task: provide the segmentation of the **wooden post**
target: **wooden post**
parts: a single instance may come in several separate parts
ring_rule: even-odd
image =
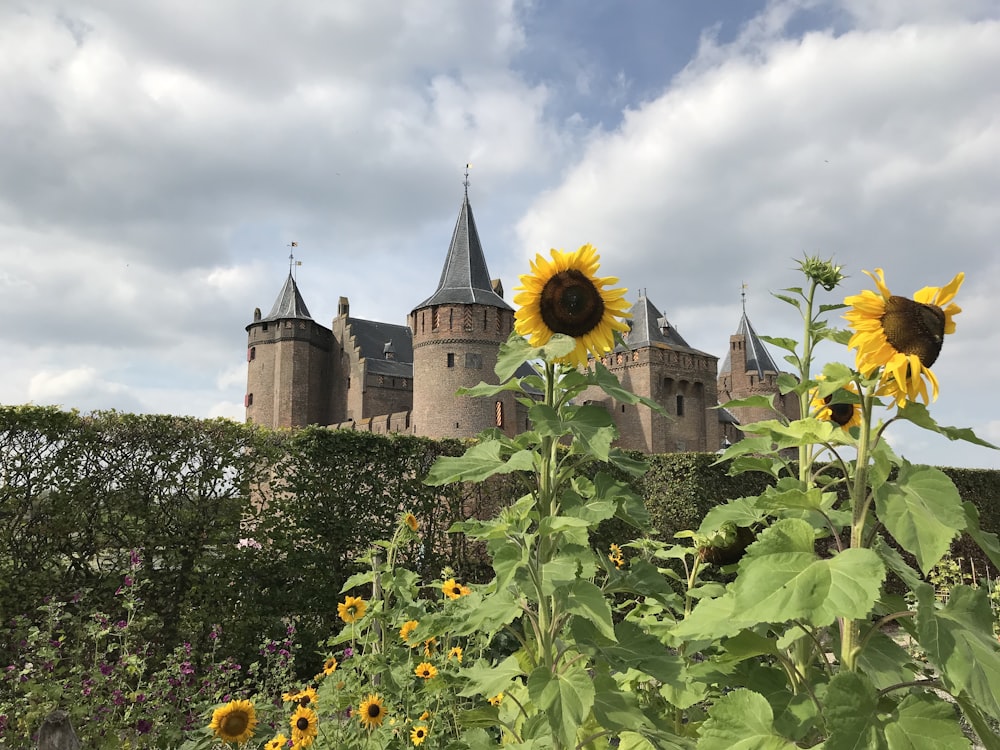
[[[62,710],[54,710],[42,722],[38,735],[38,750],[80,750],[81,746],[70,723],[69,714]]]

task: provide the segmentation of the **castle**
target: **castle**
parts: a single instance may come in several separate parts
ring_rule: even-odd
[[[245,403],[247,421],[274,428],[293,428],[312,424],[382,433],[398,432],[437,438],[469,438],[494,427],[511,436],[528,427],[527,409],[508,392],[489,398],[456,397],[457,389],[496,380],[494,372],[499,347],[513,331],[514,310],[503,298],[503,284],[491,278],[469,201],[467,185],[436,291],[413,307],[404,326],[351,317],[348,297],[341,297],[330,329],[312,319],[291,271],[267,316],[257,308],[247,329],[248,376]],[[758,394],[775,394],[776,405],[791,418],[797,417],[797,400],[779,395],[776,382],[779,371],[744,313],[720,369],[717,357],[691,347],[643,293],[631,310],[630,330],[624,337],[628,345],[605,355],[602,361],[627,389],[661,403],[668,416],[657,414],[646,408],[617,402],[595,387],[583,393],[580,399],[607,407],[620,433],[619,446],[649,453],[684,451],[714,452],[742,437],[736,425],[773,417],[766,409],[739,408],[728,411],[717,407],[719,403]]]

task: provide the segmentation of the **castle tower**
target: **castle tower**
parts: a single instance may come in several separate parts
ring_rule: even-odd
[[[413,392],[412,427],[415,434],[435,438],[452,437],[469,438],[486,429],[498,427],[513,436],[517,431],[515,416],[516,402],[511,394],[501,394],[493,398],[473,398],[455,395],[458,388],[475,386],[480,382],[497,382],[494,369],[500,344],[507,339],[513,328],[513,310],[498,293],[503,288],[491,281],[468,197],[468,181],[437,290],[431,296],[416,306],[408,316],[413,348]]]
[[[730,346],[719,372],[718,381],[718,391],[721,402],[743,399],[756,395],[774,395],[774,407],[792,421],[799,418],[798,400],[794,394],[780,395],[777,380],[781,372],[751,324],[744,308],[737,332],[730,337]],[[728,409],[741,425],[776,418],[775,413],[765,407],[737,407]]]
[[[298,289],[295,279],[290,272],[269,314],[263,318],[259,308],[255,309],[253,322],[246,327],[248,334],[248,376],[245,400],[247,421],[273,428],[301,427],[311,424],[326,424],[330,423],[328,383],[332,344],[332,332],[313,321]]]
[[[652,398],[663,407],[668,416],[658,415],[646,407],[621,403],[611,399],[598,388],[589,388],[580,399],[603,404],[610,412],[620,435],[618,445],[625,449],[654,453],[686,451],[714,452],[721,444],[716,383],[717,358],[691,347],[647,297],[642,293],[631,311],[630,329],[624,337],[629,349],[619,347],[601,360],[629,391]]]

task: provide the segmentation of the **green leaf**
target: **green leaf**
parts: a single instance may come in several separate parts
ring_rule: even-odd
[[[960,496],[951,479],[939,469],[925,466],[914,466],[903,460],[897,482],[884,484],[875,494],[876,509],[879,519],[901,547],[914,554],[925,576],[948,550],[952,541],[966,525]]]
[[[773,395],[758,395],[752,396],[742,399],[732,400],[721,405],[721,408],[729,409],[738,408],[763,408],[774,409],[773,401],[775,396]]]
[[[965,718],[973,728],[978,736],[984,750],[1000,750],[1000,735],[996,734],[980,711],[968,700],[965,694],[954,697]]]
[[[869,640],[858,656],[858,669],[871,680],[876,689],[882,689],[914,679],[914,673],[912,667],[913,657],[892,638],[879,631]]]
[[[538,404],[529,409],[529,416],[537,433],[541,436],[560,438],[566,435],[573,436],[573,452],[587,452],[602,462],[607,460],[611,444],[617,435],[611,416],[606,408],[590,405],[566,408],[565,419],[553,407],[543,404]]]
[[[652,729],[654,725],[641,709],[635,693],[623,691],[606,671],[600,671],[595,674],[594,680],[595,696],[593,706],[594,716],[602,727],[617,731],[627,727],[634,729],[639,728]]]
[[[506,474],[518,471],[532,471],[534,454],[531,450],[520,450],[507,457],[503,455],[504,446],[500,442],[491,440],[477,444],[469,448],[462,457],[439,457],[428,473],[425,483],[432,486],[438,486],[458,481],[478,482],[497,474]]]
[[[981,530],[979,512],[973,503],[966,501],[963,505],[966,519],[966,531],[990,559],[994,566],[1000,568],[1000,541],[997,534]]]
[[[564,747],[575,747],[577,731],[583,724],[593,705],[595,696],[594,685],[586,671],[581,667],[574,665],[561,674],[554,673],[549,669],[542,666],[535,669],[528,677],[527,685],[529,696],[538,708],[547,716],[553,735],[560,737]]]
[[[937,750],[941,748],[958,749],[971,747],[971,743],[963,734],[953,706],[932,693],[923,693],[907,695],[900,704],[893,717],[886,722],[884,732],[889,750]],[[827,750],[834,750],[827,742]]]
[[[952,589],[947,603],[939,610],[932,586],[925,584],[917,589],[918,604],[917,625],[920,646],[925,650],[929,659],[940,672],[954,693],[965,692],[976,707],[995,720],[1000,721],[1000,646],[992,632],[992,612],[985,590],[958,585]]]
[[[669,651],[659,639],[640,630],[633,622],[626,621],[616,624],[614,629],[618,642],[614,645],[598,647],[613,669],[624,671],[631,668],[641,671],[664,683],[674,682],[682,672],[683,664],[681,657]]]
[[[709,717],[702,727],[698,750],[795,750],[796,745],[774,731],[772,709],[764,697],[743,687],[725,695],[716,702],[709,711]]]
[[[780,373],[776,380],[779,392],[784,395],[797,390],[800,384],[798,380],[792,375],[788,373]],[[790,364],[797,364],[795,361]]]
[[[632,405],[641,404],[658,414],[670,418],[662,405],[652,399],[638,395],[626,388],[622,387],[617,377],[598,361],[593,374],[595,383],[609,396],[619,402]]]
[[[773,337],[759,335],[758,338],[763,341],[790,352],[795,353],[798,342],[791,338]]]
[[[818,559],[812,551],[813,528],[806,522],[798,519],[783,519],[764,531],[740,563],[739,574],[732,587],[739,620],[744,626],[765,622],[785,622],[795,619],[805,620],[817,626],[827,626],[837,617],[860,619],[868,615],[878,596],[886,571],[877,554],[869,549],[859,548],[847,549],[828,559]]]
[[[961,440],[989,448],[997,449],[999,447],[977,437],[971,429],[941,426],[936,423],[930,415],[925,405],[918,402],[907,402],[905,406],[897,410],[897,417],[907,420],[923,428],[943,435],[952,440]]]
[[[757,498],[749,497],[744,497],[731,500],[725,504],[713,506],[706,514],[697,532],[700,535],[709,535],[718,530],[726,523],[732,523],[737,526],[748,527],[765,522],[766,514],[756,507]]]
[[[557,590],[556,594],[566,611],[590,621],[602,635],[611,640],[616,640],[610,604],[600,589],[590,581],[578,579],[571,585]]]
[[[487,659],[478,660],[471,666],[461,670],[461,675],[468,684],[457,694],[466,697],[480,696],[485,697],[491,697],[509,689],[513,680],[524,674],[515,656],[511,655],[498,664],[492,666]]]
[[[527,361],[540,358],[539,350],[531,346],[526,339],[512,331],[511,336],[500,347],[494,370],[500,382],[505,382],[512,378],[520,367]]]
[[[825,750],[857,750],[861,748],[885,748],[885,743],[879,735],[878,698],[875,688],[865,675],[847,671],[834,674],[827,690],[825,702],[825,714],[830,733],[824,746]]]
[[[494,384],[482,382],[474,386],[459,388],[455,393],[460,396],[479,397],[484,397],[493,396],[500,393],[508,391],[522,392],[523,388],[518,380],[508,380],[498,384]]]

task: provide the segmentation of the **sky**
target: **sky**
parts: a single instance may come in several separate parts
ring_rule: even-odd
[[[602,272],[619,278],[633,300],[641,289],[693,347],[723,359],[744,305],[759,334],[800,338],[801,320],[771,293],[802,284],[795,261],[807,253],[834,259],[849,277],[825,304],[874,286],[862,271],[884,267],[890,290],[904,296],[967,274],[956,301],[963,309],[934,369],[942,388],[930,411],[940,424],[966,427],[1000,445],[1000,411],[989,394],[1000,371],[1000,332],[994,324],[1000,265],[1000,0],[481,0],[255,0],[74,0],[8,0],[0,5],[0,331],[0,402],[244,419],[246,328],[257,306],[267,314],[287,275],[294,240],[297,282],[314,319],[329,327],[341,295],[349,298],[352,316],[400,324],[436,287],[462,198],[465,165],[470,162],[469,195],[491,272],[511,292],[536,253],[593,243],[602,255]],[[1000,469],[1000,452],[894,423],[887,434],[896,450],[916,463]],[[853,362],[847,349],[823,349],[820,358]]]

